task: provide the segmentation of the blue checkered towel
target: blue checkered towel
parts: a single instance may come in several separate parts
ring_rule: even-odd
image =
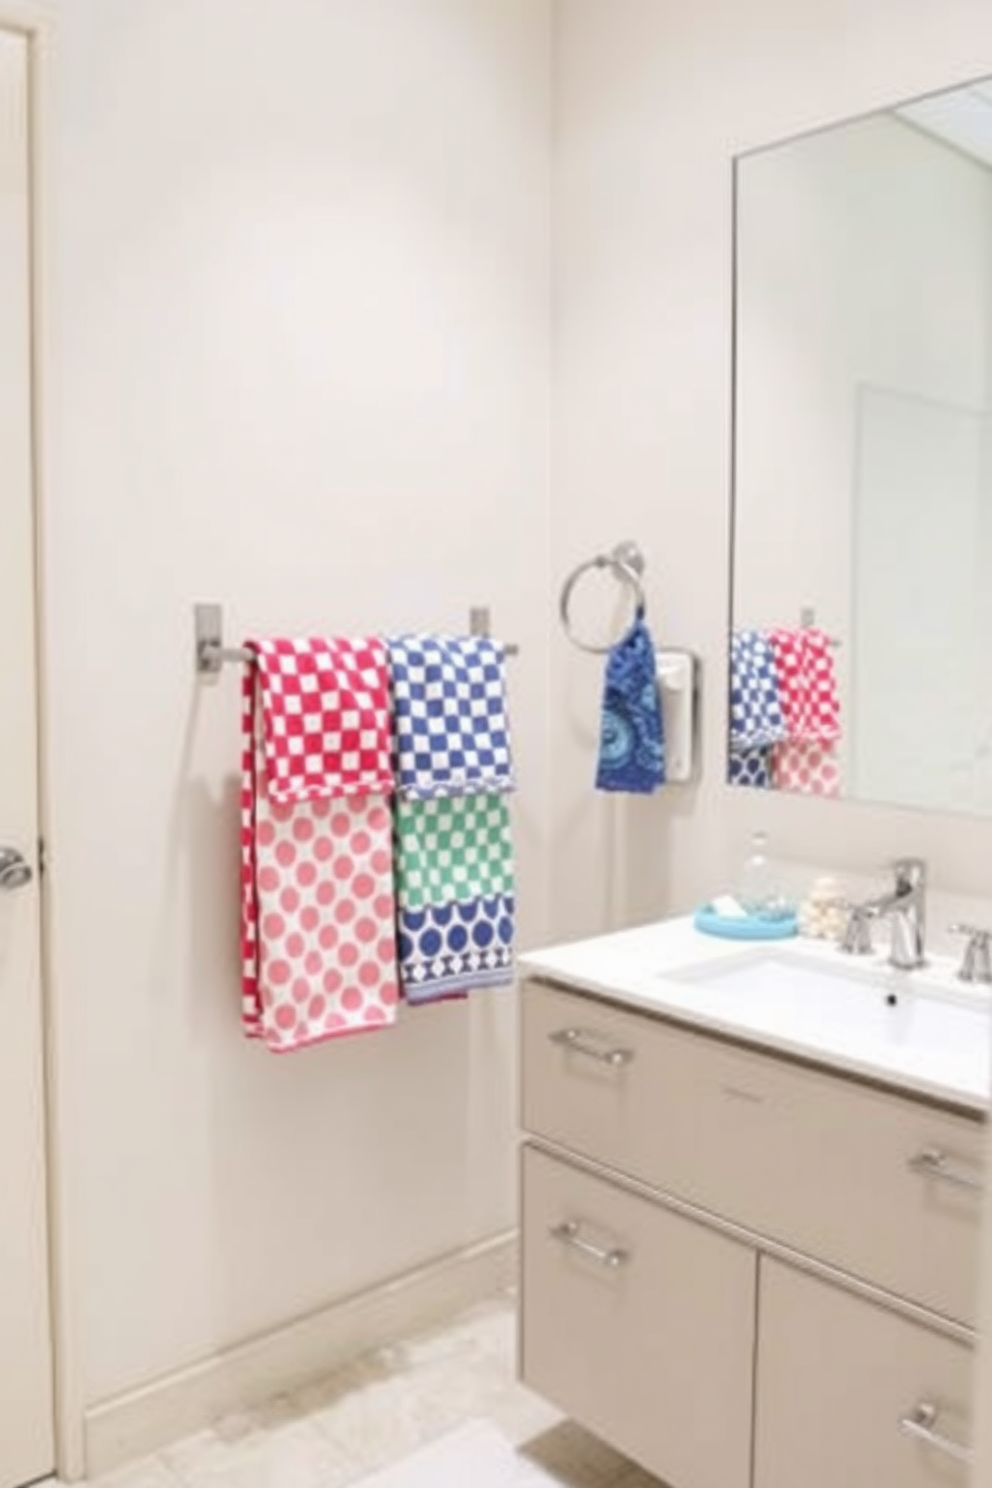
[[[771,643],[761,631],[741,630],[733,634],[731,652],[730,703],[730,743],[733,750],[749,749],[784,741],[788,736],[780,696]]]
[[[404,636],[388,642],[394,708],[395,766],[399,794],[407,800],[448,798],[457,795],[502,794],[514,789],[504,678],[504,646],[487,637]]]

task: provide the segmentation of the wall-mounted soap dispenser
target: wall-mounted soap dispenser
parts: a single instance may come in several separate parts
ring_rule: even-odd
[[[686,783],[692,778],[695,760],[697,672],[696,658],[692,653],[680,650],[661,649],[657,651],[657,670],[664,723],[666,762],[666,783]]]

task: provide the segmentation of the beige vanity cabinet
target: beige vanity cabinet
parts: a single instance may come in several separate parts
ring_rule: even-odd
[[[522,995],[522,1270],[521,1373],[527,1384],[676,1488],[909,1488],[964,1483],[972,1329],[975,1325],[985,1130],[979,1116],[693,1029],[604,999],[534,980]]]
[[[925,1103],[679,1027],[644,1014],[533,982],[525,988],[522,1019],[523,1127],[537,1135],[852,1273],[966,1325],[975,1324],[984,1132],[980,1122]]]
[[[630,1192],[533,1148],[523,1155],[524,1232],[522,1334],[523,1375],[534,1388],[665,1481],[683,1488],[748,1488],[757,1257],[753,1251]]]
[[[967,1346],[842,1289],[771,1260],[762,1259],[755,1453],[755,1488],[937,1488],[966,1488],[968,1473],[965,1457],[970,1430],[971,1351]]]

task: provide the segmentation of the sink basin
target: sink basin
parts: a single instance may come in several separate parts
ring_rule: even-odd
[[[887,1071],[932,1080],[937,1086],[959,1085],[987,1098],[992,1080],[992,997],[956,986],[952,976],[927,970],[899,972],[877,961],[864,965],[832,951],[793,951],[780,947],[752,951],[663,973],[663,980],[689,990],[696,1015],[720,1026],[761,1035],[815,1057],[818,1052],[868,1073]]]

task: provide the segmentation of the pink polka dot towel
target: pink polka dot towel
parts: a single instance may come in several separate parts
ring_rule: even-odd
[[[812,742],[785,742],[772,748],[772,782],[775,789],[809,795],[835,798],[840,796],[842,780],[836,743],[819,744]]]
[[[395,1022],[398,997],[392,845],[389,688],[385,647],[377,640],[248,641],[257,662],[246,669],[243,687],[242,892],[243,1027],[250,1037],[261,1039],[275,1052],[288,1052],[346,1034],[380,1028]]]

